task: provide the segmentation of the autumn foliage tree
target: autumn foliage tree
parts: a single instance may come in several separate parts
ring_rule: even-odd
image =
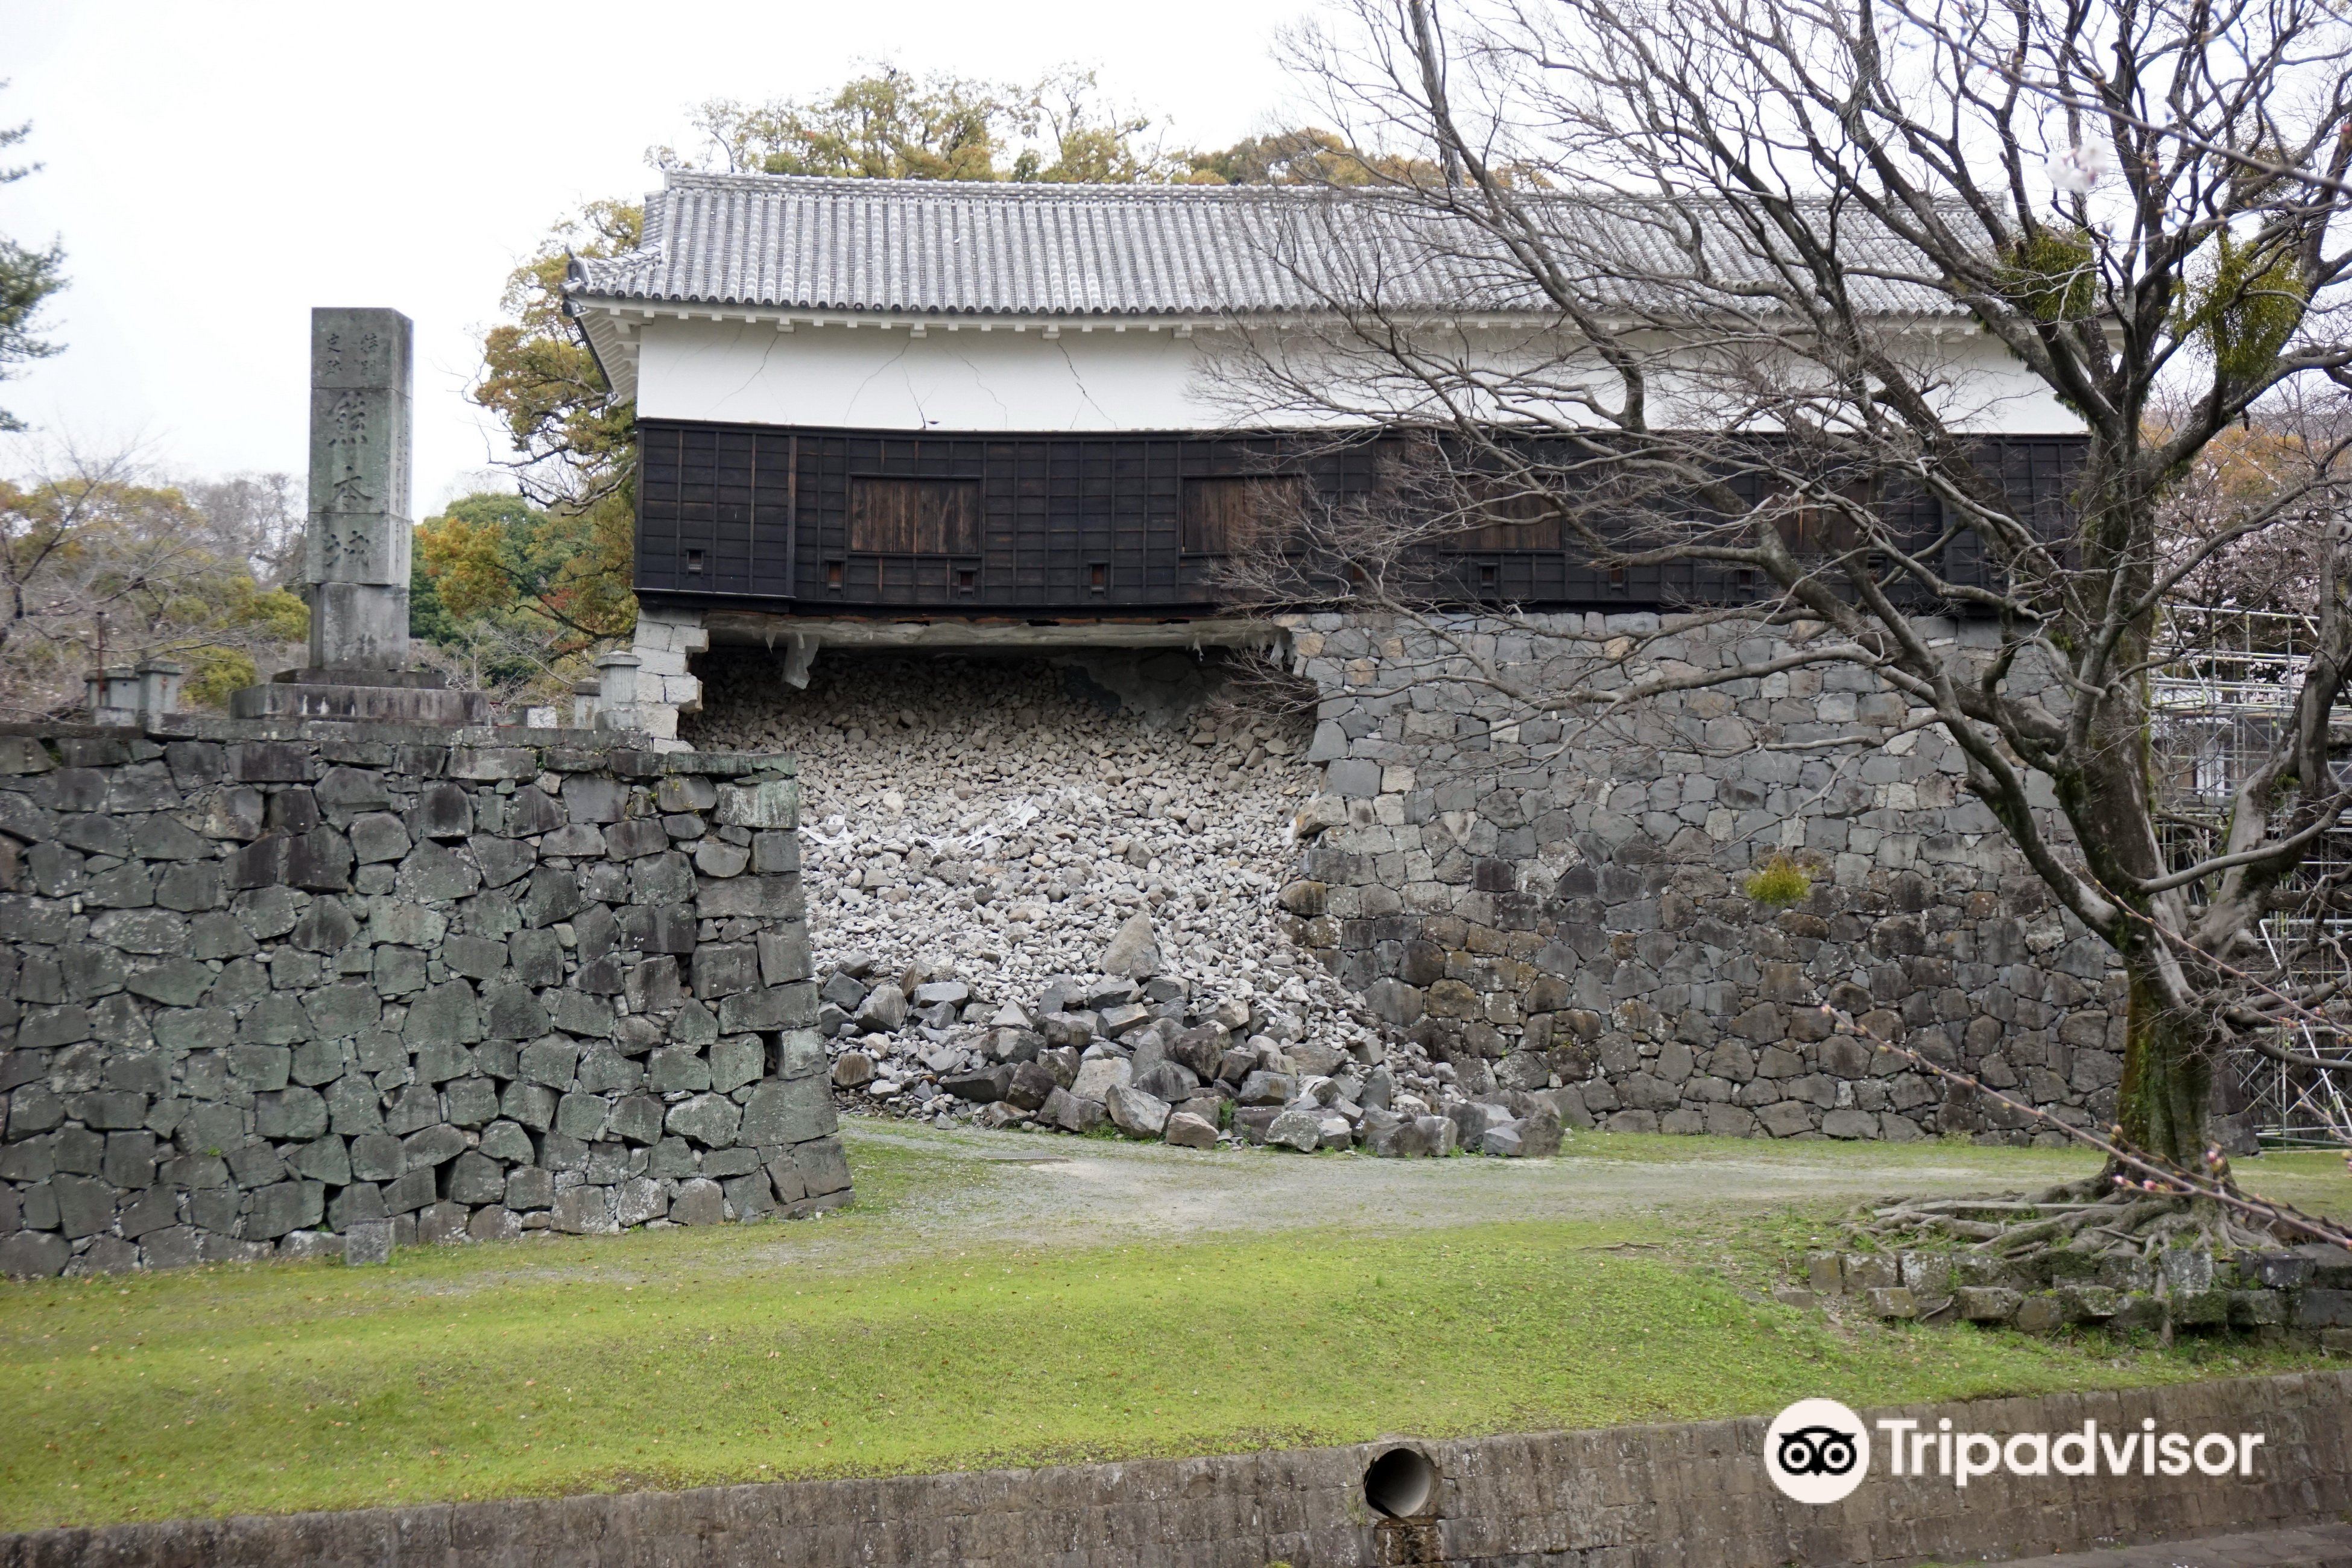
[[[79,703],[88,669],[159,657],[187,668],[186,700],[197,706],[215,706],[281,658],[308,634],[308,609],[299,598],[255,572],[260,537],[245,526],[252,514],[226,503],[236,481],[211,486],[209,509],[180,487],[157,482],[126,460],[94,461],[67,454],[47,474],[0,486],[0,712],[19,720],[63,714]]]
[[[458,499],[417,527],[410,633],[443,653],[472,684],[509,689],[552,686],[577,662],[575,656],[633,625],[627,514],[615,494],[585,506],[542,508],[513,493],[478,493]],[[624,526],[610,526],[616,510]]]

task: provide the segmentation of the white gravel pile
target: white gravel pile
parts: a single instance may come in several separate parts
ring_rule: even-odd
[[[1286,940],[1275,898],[1298,859],[1290,823],[1318,781],[1302,760],[1310,721],[1215,699],[1173,727],[1153,728],[1127,710],[1109,710],[1088,682],[1035,659],[819,658],[804,691],[783,684],[779,658],[719,653],[705,663],[705,710],[685,721],[684,737],[701,749],[782,749],[797,753],[803,793],[802,840],[812,940],[820,977],[852,954],[872,959],[880,973],[913,968],[961,979],[987,1002],[1033,1002],[1051,975],[1092,972],[1119,923],[1139,908],[1151,913],[1166,973],[1185,978],[1198,995],[1277,999],[1304,1024],[1306,1040],[1347,1049],[1372,1041],[1335,982]]]

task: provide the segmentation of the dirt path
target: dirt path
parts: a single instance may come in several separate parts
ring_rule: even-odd
[[[1889,1195],[2027,1191],[2091,1172],[2096,1162],[2074,1151],[1597,1135],[1572,1136],[1558,1159],[1389,1161],[1351,1154],[1304,1156],[1256,1148],[1195,1152],[1120,1141],[931,1129],[926,1125],[848,1117],[841,1123],[860,1196],[853,1210],[813,1223],[719,1227],[685,1244],[673,1233],[618,1237],[559,1262],[529,1246],[490,1248],[425,1290],[462,1293],[520,1279],[643,1279],[811,1268],[839,1272],[982,1247],[1076,1248],[1338,1227],[1385,1231],[1520,1220],[1643,1225],[1663,1239],[1707,1234],[1720,1241],[1739,1222],[1802,1209],[1831,1217],[1856,1202]],[[2246,1179],[2260,1190],[2312,1208],[2352,1210],[2352,1187],[2332,1156],[2296,1155],[2264,1159]]]
[[[1891,1193],[1963,1193],[2045,1184],[2094,1169],[2094,1161],[2069,1152],[1700,1140],[1575,1140],[1559,1159],[1391,1161],[1358,1156],[1303,1156],[1255,1148],[1203,1153],[1150,1144],[935,1130],[852,1119],[842,1124],[852,1155],[885,1150],[919,1158],[922,1199],[895,1205],[892,1229],[974,1242],[1088,1245],[1300,1227],[1437,1227],[1509,1220],[1605,1220],[1660,1216],[1680,1223],[1804,1205],[1837,1206]]]

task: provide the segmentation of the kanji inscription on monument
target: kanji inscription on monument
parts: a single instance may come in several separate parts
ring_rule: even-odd
[[[440,672],[407,668],[412,524],[410,519],[412,323],[397,310],[377,308],[318,308],[311,312],[309,507],[304,577],[311,612],[309,664],[232,694],[231,715],[242,719],[329,720],[445,728],[484,724],[491,718],[487,697],[480,692],[452,690]]]
[[[312,610],[310,664],[316,669],[396,671],[406,664],[411,534],[409,488],[413,326],[405,316],[388,309],[319,308],[311,312],[311,353],[310,506],[305,573]]]

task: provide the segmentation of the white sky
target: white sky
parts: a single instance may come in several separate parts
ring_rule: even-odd
[[[890,0],[890,4],[570,1],[552,6],[504,0],[402,0],[401,5],[0,1],[0,126],[34,121],[19,153],[47,166],[0,192],[0,232],[28,245],[63,239],[71,283],[45,316],[65,352],[0,385],[0,404],[44,433],[100,450],[136,441],[154,465],[185,474],[304,469],[308,310],[316,304],[392,306],[416,321],[415,488],[420,516],[457,492],[505,483],[480,472],[506,446],[464,395],[505,276],[559,217],[591,196],[637,195],[659,181],[642,153],[653,142],[687,143],[686,110],[713,95],[756,100],[822,91],[872,59],[995,79],[1031,79],[1064,61],[1097,68],[1113,96],[1163,119],[1171,144],[1221,145],[1274,123],[1286,87],[1270,55],[1276,29],[1302,13],[1307,0],[1192,0],[1174,10],[1076,0]],[[27,437],[0,437],[0,471],[22,470],[33,458]]]

